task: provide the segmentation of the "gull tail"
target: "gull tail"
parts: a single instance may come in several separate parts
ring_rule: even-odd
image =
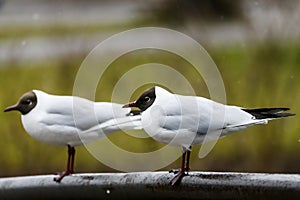
[[[287,108],[259,108],[257,109],[241,109],[244,111],[254,116],[256,120],[257,119],[268,119],[270,120],[273,119],[286,117],[293,116],[296,114],[283,112],[291,109]]]
[[[96,132],[108,134],[112,133],[116,131],[123,130],[138,130],[142,129],[141,118],[140,114],[139,115],[127,117],[112,119],[100,124],[98,124],[91,128],[83,132],[85,134],[93,132]]]
[[[106,130],[114,130],[112,131],[121,130],[129,130],[133,129],[137,130],[142,129],[141,119],[141,115],[133,115],[135,116],[131,116],[120,118],[118,118],[112,119],[98,126],[98,128],[100,128]]]

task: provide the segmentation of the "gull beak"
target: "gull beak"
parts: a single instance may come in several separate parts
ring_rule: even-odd
[[[5,108],[4,112],[10,112],[8,111],[18,110],[18,104],[10,106],[6,108]]]
[[[136,107],[137,107],[136,102],[132,102],[128,103],[124,105],[123,104],[123,108]]]

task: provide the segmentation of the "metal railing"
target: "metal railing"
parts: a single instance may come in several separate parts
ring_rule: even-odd
[[[296,199],[300,199],[300,175],[292,174],[274,174],[252,173],[234,173],[212,172],[190,172],[189,175],[184,177],[180,185],[173,187],[168,184],[174,175],[167,172],[136,172],[134,173],[108,173],[86,174],[75,174],[64,178],[60,184],[53,181],[54,175],[26,176],[22,177],[0,178],[0,199],[12,199],[16,198],[23,199],[117,199],[213,199],[276,199],[281,198]]]

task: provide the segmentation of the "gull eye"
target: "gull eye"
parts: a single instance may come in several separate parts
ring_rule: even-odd
[[[150,97],[147,96],[143,99],[145,99],[145,103],[149,102],[150,101]]]
[[[32,100],[28,99],[26,100],[25,101],[26,106],[27,105],[31,105],[32,104]]]

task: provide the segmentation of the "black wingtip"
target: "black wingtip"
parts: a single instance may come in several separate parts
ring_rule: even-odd
[[[280,118],[292,116],[297,115],[293,113],[284,113],[284,111],[290,110],[290,108],[282,107],[280,108],[267,108],[249,109],[242,109],[246,112],[247,112],[252,115],[257,119],[275,118]]]

